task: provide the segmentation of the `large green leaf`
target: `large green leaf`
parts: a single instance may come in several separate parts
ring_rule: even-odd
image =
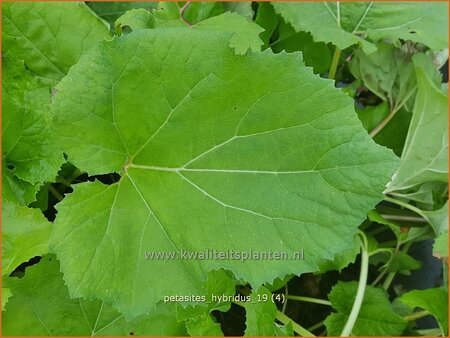
[[[13,186],[20,185],[21,180],[28,182],[32,185],[40,184],[46,181],[54,180],[60,165],[64,161],[62,152],[58,146],[51,128],[50,95],[50,87],[44,85],[35,77],[25,69],[23,62],[16,61],[9,57],[3,59],[2,88],[2,157],[5,164],[14,176],[20,179],[11,181],[11,190],[18,190]]]
[[[388,187],[387,192],[391,192],[397,190],[403,190],[430,181],[435,181],[448,182],[448,96],[439,88],[435,84],[426,73],[423,58],[413,57],[415,67],[418,89],[413,115],[401,159],[401,164],[397,171],[394,175]]]
[[[54,101],[55,126],[63,148],[72,163],[90,174],[119,172],[122,176],[118,183],[106,186],[98,182],[77,185],[73,194],[60,203],[52,239],[53,250],[58,254],[68,287],[74,296],[96,296],[115,305],[129,317],[151,310],[155,303],[167,294],[187,294],[199,292],[206,270],[226,268],[255,287],[287,274],[317,271],[319,262],[352,247],[356,227],[364,220],[367,212],[381,199],[383,187],[397,165],[397,158],[388,150],[376,145],[367,134],[356,117],[351,99],[333,87],[333,82],[316,77],[309,68],[304,66],[300,54],[273,54],[269,51],[238,56],[228,47],[229,34],[194,28],[140,30],[100,45],[82,58],[57,87],[59,92]],[[217,259],[145,259],[146,251],[171,252],[208,250],[243,252],[284,252],[291,257],[303,249],[305,259],[269,260]]]
[[[298,31],[306,31],[311,33],[316,41],[331,42],[342,50],[358,43],[362,45],[363,49],[367,52],[375,51],[374,45],[366,40],[364,40],[359,36],[364,36],[373,41],[387,39],[395,42],[400,39],[423,43],[432,49],[438,50],[448,48],[448,4],[444,2],[375,2],[305,2],[301,3],[285,2],[274,2],[273,5],[279,14]]]
[[[408,305],[413,308],[418,307],[423,309],[427,311],[434,316],[437,320],[444,336],[448,336],[448,295],[447,291],[443,288],[431,288],[433,289],[419,290],[413,290],[408,292],[404,294],[400,297],[400,301]]]
[[[124,317],[110,306],[98,300],[89,300],[78,298],[70,298],[69,293],[59,270],[59,264],[54,255],[47,255],[39,263],[26,269],[26,275],[22,278],[8,278],[8,285],[11,290],[12,294],[2,315],[2,335],[43,336],[92,336],[96,335],[117,336],[140,335],[185,335],[184,324],[176,321],[174,304],[159,304],[156,311],[150,316],[141,316],[132,321],[127,322]]]
[[[27,207],[18,205],[10,202],[4,201],[2,205],[2,274],[9,275],[17,267],[22,263],[27,261],[35,256],[39,256],[48,252],[48,245],[51,229],[51,223],[47,221],[39,209],[31,209]]]
[[[3,52],[10,54],[15,58],[25,60],[25,65],[33,72],[49,83],[54,84],[65,75],[71,66],[77,62],[81,54],[109,35],[107,26],[82,2],[8,2],[2,4],[2,34]]]
[[[406,326],[406,322],[398,315],[393,311],[390,303],[384,290],[368,286],[365,290],[363,302],[357,319],[352,331],[352,335],[359,336],[398,336],[402,334]],[[330,314],[325,321],[328,336],[339,336],[342,331],[350,313],[355,299],[356,291],[358,286],[358,282],[338,282],[333,288],[329,296],[333,308],[338,312]]]

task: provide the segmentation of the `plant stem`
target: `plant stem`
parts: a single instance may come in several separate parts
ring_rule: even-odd
[[[416,332],[420,335],[425,336],[441,336],[442,334],[441,330],[438,328],[434,329],[426,329],[414,331]]]
[[[409,216],[395,215],[391,215],[381,214],[381,216],[387,220],[399,221],[410,222],[425,223],[428,222],[424,219],[419,217]]]
[[[386,277],[382,285],[383,289],[388,290],[392,282],[396,275],[396,272],[390,272]]]
[[[392,109],[386,117],[374,128],[369,132],[369,136],[373,138],[386,126],[395,115],[396,114],[398,110],[394,109]]]
[[[64,196],[59,193],[56,188],[54,188],[50,183],[48,186],[49,191],[55,196],[55,197],[59,202],[63,200]]]
[[[285,289],[285,300],[282,306],[282,313],[286,313],[285,312],[287,305],[289,295],[288,290],[288,285],[286,282]]]
[[[416,89],[415,87],[414,89],[409,92],[402,101],[398,104],[393,105],[393,106],[389,114],[372,130],[369,134],[372,138],[376,136],[390,121],[395,115],[406,103],[409,99],[414,93]]]
[[[294,332],[295,332],[301,336],[306,337],[315,337],[315,335],[294,321],[283,313],[281,311],[277,310],[276,317],[276,319],[285,325],[286,325],[290,322],[292,325]]]
[[[419,215],[423,217],[425,220],[426,222],[426,218],[425,216],[420,209],[409,204],[405,202],[386,196],[385,195],[384,200],[391,203],[396,204],[414,212]]]
[[[292,295],[288,295],[286,298],[288,299],[306,302],[325,305],[331,306],[332,305],[330,301],[322,299],[315,298],[309,297],[298,296]]]
[[[324,320],[321,321],[315,324],[308,328],[308,331],[312,331],[311,332],[323,326],[324,324]]]
[[[341,51],[336,45],[334,52],[333,58],[331,63],[328,78],[331,79],[335,79],[335,77],[341,53]]]
[[[191,3],[191,1],[187,1],[180,10],[180,8],[179,7],[180,19],[190,27],[192,27],[192,24],[188,21],[187,20],[184,16],[186,10],[187,10]]]
[[[345,337],[350,336],[359,313],[364,297],[365,290],[367,283],[369,260],[367,237],[360,231],[358,232],[360,238],[361,250],[361,267],[359,281],[357,290],[354,302],[350,314],[342,332],[340,336],[344,336]]]
[[[422,318],[427,316],[431,314],[429,312],[424,310],[425,311],[421,311],[415,312],[409,315],[404,316],[403,319],[406,321],[414,321],[414,320]]]
[[[395,277],[397,272],[390,272],[387,276],[382,285],[383,289],[388,290],[392,282]],[[407,242],[400,251],[407,253],[412,243],[413,242]],[[388,267],[385,268],[388,269]],[[396,252],[398,251],[397,249]]]

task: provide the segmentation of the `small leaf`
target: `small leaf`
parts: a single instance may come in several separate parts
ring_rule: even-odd
[[[128,27],[132,30],[140,29],[153,28],[155,24],[154,21],[154,17],[151,12],[145,9],[132,9],[126,12],[115,21],[114,26],[117,33],[121,33],[124,27]]]
[[[258,35],[264,30],[254,23],[248,20],[244,17],[235,13],[224,13],[224,14],[210,18],[195,25],[194,27],[200,30],[205,29],[212,32],[223,32],[232,33],[230,40],[230,47],[234,48],[237,55],[242,55],[246,53],[249,48],[254,52],[260,51],[263,42]]]
[[[404,252],[400,251],[395,254],[392,258],[388,267],[387,272],[401,272],[408,275],[409,273],[408,272],[412,270],[417,270],[421,268],[422,267],[422,263]]]
[[[448,294],[446,290],[442,288],[431,288],[433,289],[419,290],[413,290],[408,292],[404,294],[400,297],[400,301],[408,305],[413,308],[421,308],[431,313],[437,320],[444,336],[448,336]]]
[[[2,234],[3,238],[2,253],[2,275],[8,275],[18,267],[22,263],[27,261],[36,256],[40,256],[48,252],[48,245],[51,229],[51,224],[38,209],[33,209],[10,202],[4,201],[2,204]]]
[[[246,325],[245,336],[274,336],[276,331],[274,322],[275,320],[277,309],[275,305],[272,301],[272,295],[270,291],[263,287],[259,288],[250,295],[250,301],[243,303],[246,310]]]
[[[194,336],[223,336],[223,332],[222,332],[220,324],[214,321],[210,314],[204,314],[194,320],[190,320],[186,322],[186,327],[189,335]]]
[[[402,242],[406,239],[407,235],[407,233],[402,232],[400,227],[402,227],[400,225],[392,221],[385,219],[376,209],[369,211],[368,215],[368,219],[373,222],[374,222],[388,226],[389,228],[394,234],[399,241]]]
[[[357,319],[352,331],[352,335],[359,336],[400,336],[403,332],[406,326],[406,322],[398,315],[393,311],[390,303],[384,290],[368,286],[366,286],[363,302]],[[333,288],[329,295],[329,299],[332,303],[333,308],[337,311],[328,316],[325,321],[328,336],[339,336],[342,331],[350,313],[355,299],[356,291],[358,286],[358,282],[338,282]]]

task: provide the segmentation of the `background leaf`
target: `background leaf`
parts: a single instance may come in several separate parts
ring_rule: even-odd
[[[2,315],[2,332],[6,335],[58,336],[69,335],[80,336],[103,335],[185,335],[184,323],[177,323],[174,312],[174,304],[160,304],[151,316],[142,316],[130,322],[126,322],[123,316],[111,307],[97,300],[89,300],[78,298],[70,298],[69,294],[59,270],[59,264],[54,255],[47,255],[37,264],[26,269],[26,275],[22,278],[9,278],[8,284],[13,295],[9,300]]]
[[[364,335],[369,336],[398,336],[402,334],[406,326],[406,322],[392,310],[391,305],[384,290],[368,286],[365,290],[363,302],[351,335],[360,336]],[[340,336],[354,303],[358,282],[338,282],[333,288],[329,295],[329,299],[332,303],[333,308],[338,312],[330,314],[325,321],[328,336]]]
[[[2,4],[2,34],[3,52],[10,54],[16,59],[24,60],[27,68],[47,83],[54,85],[66,74],[71,66],[77,62],[81,55],[99,41],[109,37],[108,28],[83,2],[54,2],[50,3],[38,2],[11,2]]]
[[[401,164],[388,187],[386,191],[389,192],[406,189],[425,182],[432,181],[448,182],[448,96],[436,86],[434,82],[427,75],[423,67],[423,58],[413,57],[418,85],[418,92],[414,108],[413,115],[402,155],[402,159]]]
[[[48,245],[51,229],[51,223],[47,221],[41,212],[37,209],[32,209],[9,202],[5,201],[2,204],[2,275],[8,275],[23,262],[27,262],[30,259],[36,256],[40,256],[48,252]]]
[[[408,292],[404,294],[400,297],[400,301],[408,305],[413,308],[418,307],[428,311],[436,318],[444,336],[448,335],[448,294],[446,290],[442,288],[431,288],[433,289],[419,290],[413,290]]]

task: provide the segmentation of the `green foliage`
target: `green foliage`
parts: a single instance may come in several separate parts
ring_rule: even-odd
[[[152,307],[169,291],[183,293],[197,291],[202,269],[225,268],[255,286],[285,274],[315,271],[319,261],[350,247],[356,228],[368,210],[380,199],[383,186],[398,163],[392,153],[375,145],[364,132],[353,113],[350,100],[332,88],[331,82],[319,79],[303,66],[299,54],[250,54],[244,63],[227,48],[229,35],[208,31],[217,37],[205,46],[206,32],[174,28],[166,30],[142,30],[100,46],[86,55],[57,87],[59,93],[52,106],[61,144],[74,164],[91,173],[120,172],[124,174],[119,183],[107,187],[99,183],[81,185],[72,196],[58,206],[59,213],[52,239],[53,249],[58,255],[69,286],[74,294],[81,296],[97,296],[113,303],[131,318]],[[280,265],[265,261],[251,262],[169,261],[145,261],[142,250],[169,251],[205,251],[213,240],[218,251],[231,247],[243,252],[250,244],[255,251],[287,251],[291,256],[298,247],[313,253],[302,260],[285,261]],[[124,101],[124,94],[134,90],[135,96],[144,95],[150,87],[153,93],[151,106],[144,100]],[[92,250],[75,253],[66,241],[71,231],[70,243],[91,243]],[[139,70],[141,66],[165,69],[159,76],[149,76]],[[123,253],[113,252],[124,237],[134,238]],[[102,282],[105,275],[114,279],[117,286],[107,293]],[[106,102],[113,99],[115,103],[98,107],[95,115],[90,112],[91,102]],[[112,275],[117,267],[127,271],[128,283]],[[244,226],[251,222],[264,229],[259,238],[253,229]],[[271,116],[281,102],[285,106],[275,121]],[[325,96],[331,104],[310,109],[311,105],[322,101]],[[101,89],[84,75],[88,74],[102,81]],[[112,255],[118,258],[108,271],[105,262]],[[331,202],[340,196],[348,201],[338,207]],[[245,87],[227,85],[252,82],[252,89],[244,91]],[[259,198],[268,187],[276,197]],[[104,275],[99,277],[95,266],[105,266]],[[126,218],[132,221],[127,229],[119,227]],[[177,192],[176,200],[166,191],[169,186]],[[298,100],[294,107],[287,99],[294,95]],[[157,53],[152,46],[156,37],[160,48]],[[96,196],[97,203],[91,206],[88,196]],[[185,46],[183,51],[172,52],[182,42]],[[315,190],[305,191],[302,185],[314,185]],[[308,83],[308,89],[296,87],[296,83]],[[69,125],[79,120],[76,132]],[[264,149],[264,157],[251,149]],[[186,66],[193,77],[185,79]],[[196,124],[195,119],[206,120],[207,124]],[[213,96],[211,90],[222,92],[221,96]],[[73,224],[83,224],[73,232]],[[149,282],[158,284],[159,288],[150,287]],[[346,180],[347,175],[354,176],[351,182]],[[167,56],[160,60],[163,49]],[[76,100],[83,96],[81,106]],[[97,283],[86,282],[99,278]],[[129,259],[137,262],[130,266]]]
[[[264,287],[260,287],[259,289],[254,291],[250,296],[250,301],[244,304],[246,312],[246,327],[245,336],[274,336],[276,328],[273,322],[275,320],[277,309],[275,305],[271,300],[272,293]]]
[[[430,2],[426,3],[378,2],[343,3],[335,2],[320,2],[300,3],[276,2],[272,4],[277,12],[298,31],[306,31],[311,33],[316,41],[329,42],[341,49],[347,48],[355,44],[360,44],[367,54],[376,51],[373,42],[387,39],[395,43],[400,39],[422,43],[435,50],[447,48],[448,5],[446,3]],[[361,36],[367,37],[364,40]]]
[[[406,326],[406,322],[399,315],[394,312],[385,292],[380,289],[367,286],[365,290],[364,298],[358,318],[353,328],[352,334],[356,336],[396,336],[401,335]],[[333,288],[329,296],[331,302],[333,307],[336,312],[329,315],[325,321],[325,325],[330,336],[339,336],[348,317],[354,301],[357,287],[357,283],[353,282],[338,282]]]
[[[49,4],[42,2],[9,2],[2,4],[2,17],[3,21],[2,32],[3,51],[13,56],[24,61],[27,68],[46,82],[53,85],[59,81],[68,71],[71,66],[76,63],[82,54],[102,39],[109,37],[108,30],[105,24],[97,17],[92,12],[84,3],[79,2],[53,3],[49,11]]]
[[[2,250],[2,275],[8,275],[12,272],[22,263],[36,256],[40,256],[48,252],[48,243],[51,230],[51,224],[47,221],[39,210],[35,209],[31,209],[11,202],[5,201],[2,206],[2,233],[3,237]]]
[[[46,335],[62,336],[67,335],[81,336],[106,335],[181,335],[185,333],[183,324],[177,322],[174,309],[174,304],[158,304],[158,311],[153,315],[139,317],[129,322],[125,320],[123,315],[101,301],[70,297],[69,293],[59,270],[59,264],[54,255],[48,255],[43,257],[38,264],[27,269],[25,277],[21,278],[11,278],[7,281],[13,295],[6,305],[6,310],[3,315],[3,335],[31,335],[35,336]]]
[[[3,76],[2,89],[4,113],[2,117],[2,156],[4,163],[18,182],[25,181],[32,185],[41,184],[45,181],[53,180],[63,160],[62,152],[58,146],[51,127],[51,113],[49,108],[50,96],[50,87],[43,84],[25,68],[23,62],[18,62],[9,57],[3,61]],[[14,199],[14,187],[12,193],[4,195],[8,199]],[[35,145],[30,148],[30,144]]]
[[[388,191],[403,190],[425,182],[434,181],[448,182],[448,96],[439,88],[435,84],[426,73],[423,66],[423,58],[413,58],[418,86],[418,92],[414,108],[413,115],[402,155],[402,162],[388,187]]]
[[[109,24],[114,25],[115,21],[121,16],[125,13],[132,11],[134,9],[143,9],[147,10],[149,9],[153,9],[157,7],[157,2],[149,2],[151,1],[143,2],[99,2],[94,1],[90,2],[87,2],[87,5],[100,17],[108,22]]]
[[[81,3],[11,2],[2,4],[2,237],[2,331],[3,335],[114,336],[139,335],[244,336],[448,335],[447,273],[448,247],[448,88],[438,71],[448,59],[448,4],[441,2],[290,2],[95,2]],[[427,266],[412,253],[423,240],[434,240],[433,255],[444,265],[442,288],[409,291],[401,282],[411,274],[427,273]],[[437,320],[436,328],[421,330],[415,320],[432,314]],[[257,253],[283,253],[282,259],[242,258]],[[229,258],[203,257],[212,251],[229,254]]]
[[[431,288],[433,289],[419,290],[415,290],[408,292],[404,294],[400,297],[400,301],[404,303],[413,308],[417,307],[423,309],[427,311],[436,318],[442,331],[443,336],[448,336],[448,292],[443,288]]]

